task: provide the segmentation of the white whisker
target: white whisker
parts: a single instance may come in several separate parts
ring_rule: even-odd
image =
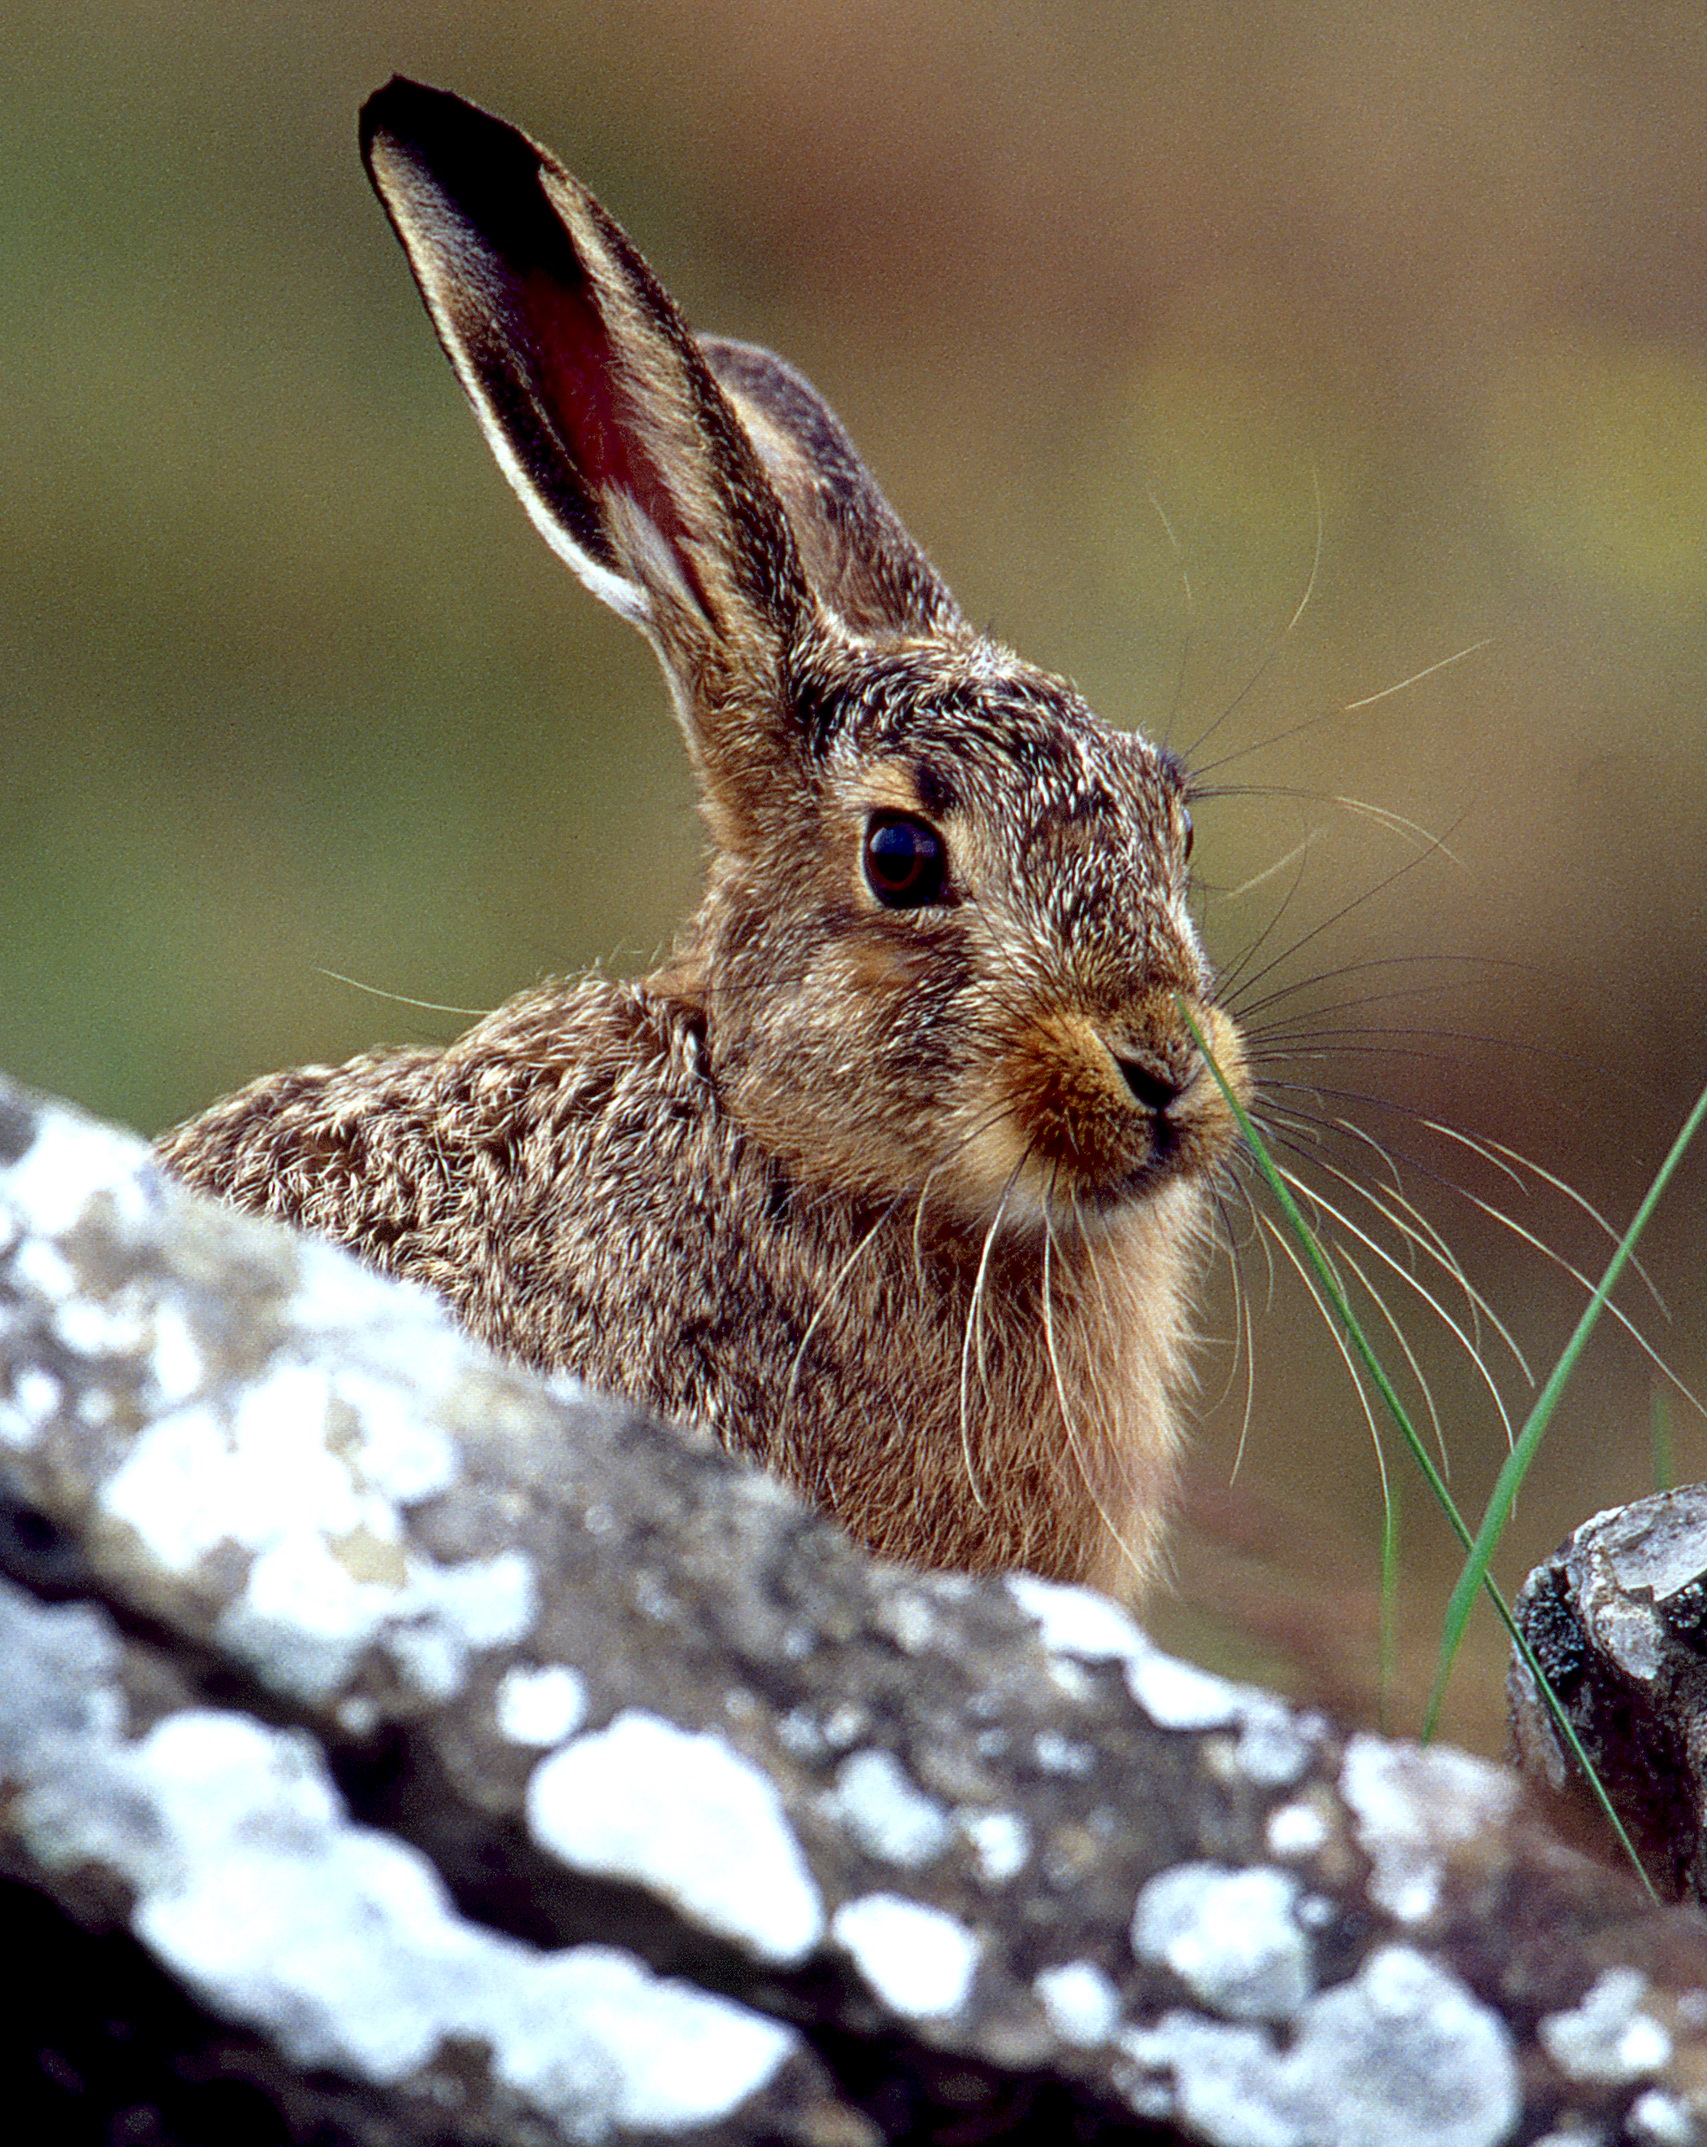
[[[1054,1330],[1052,1253],[1056,1240],[1050,1202],[1046,1200],[1043,1211],[1044,1229],[1042,1269],[1042,1312],[1046,1350],[1067,1445],[1084,1487],[1098,1515],[1123,1558],[1135,1575],[1142,1575],[1142,1566],[1123,1532],[1109,1512],[1098,1485],[1086,1461],[1079,1427],[1069,1401]]]
[[[1440,1299],[1416,1276],[1338,1206],[1288,1168],[1282,1167],[1281,1175],[1292,1188],[1366,1248],[1416,1293],[1461,1345],[1488,1391],[1504,1427],[1508,1445],[1514,1436],[1510,1417],[1496,1383],[1469,1335]],[[1366,1200],[1374,1199],[1365,1188],[1356,1188]],[[1432,1257],[1434,1248],[1425,1247]]]

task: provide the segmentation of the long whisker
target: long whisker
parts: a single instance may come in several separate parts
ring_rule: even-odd
[[[1493,637],[1486,636],[1427,666],[1396,683],[1354,701],[1343,704],[1345,713],[1358,712],[1402,692],[1436,674],[1465,660],[1470,656],[1491,645]]]
[[[1286,950],[1247,978],[1247,983],[1255,983],[1271,973],[1284,961],[1290,959],[1374,897],[1387,891],[1429,859],[1437,849],[1445,850],[1445,838],[1440,838],[1433,846],[1416,852],[1385,876],[1344,904],[1299,938]]]
[[[1398,1159],[1384,1143],[1351,1120],[1339,1116],[1321,1123],[1319,1130],[1338,1133],[1371,1151],[1380,1163],[1382,1191],[1436,1250],[1443,1265],[1456,1279],[1470,1313],[1472,1333],[1479,1352],[1481,1345],[1481,1323],[1485,1307],[1445,1237],[1405,1192]],[[1522,1368],[1525,1360],[1510,1336],[1499,1331]],[[1343,1181],[1367,1198],[1363,1183],[1348,1176]],[[1498,1330],[1500,1325],[1489,1312],[1490,1319]]]
[[[1164,737],[1170,736],[1182,705],[1191,651],[1195,611],[1193,595],[1185,553],[1171,521],[1154,490],[1148,490],[1146,496],[1168,540],[1179,572],[1183,602],[1183,626],[1179,656]]]
[[[1204,1406],[1205,1413],[1213,1413],[1225,1403],[1239,1377],[1242,1363],[1243,1321],[1243,1284],[1238,1269],[1224,1193],[1218,1188],[1211,1191],[1220,1224],[1214,1235],[1214,1250],[1226,1258],[1234,1301],[1233,1308],[1234,1315],[1230,1358],[1218,1391]],[[1222,1339],[1218,1334],[1215,1339],[1218,1346]]]
[[[1384,1504],[1389,1490],[1386,1459],[1376,1416],[1364,1384],[1361,1369],[1341,1329],[1337,1316],[1323,1299],[1316,1279],[1282,1227],[1259,1210],[1258,1218],[1264,1229],[1298,1274],[1342,1358],[1349,1378],[1362,1408],[1377,1462]],[[1332,1266],[1331,1256],[1324,1247],[1324,1255]]]
[[[1050,1199],[1042,1206],[1045,1230],[1042,1265],[1042,1311],[1045,1345],[1067,1445],[1082,1482],[1101,1521],[1134,1574],[1142,1574],[1142,1567],[1125,1535],[1110,1514],[1086,1460],[1073,1410],[1069,1402],[1054,1331],[1052,1253],[1056,1240]]]
[[[1235,887],[1212,889],[1208,898],[1218,907],[1240,900],[1276,879],[1293,866],[1301,863],[1311,848],[1322,839],[1322,831],[1315,829],[1289,851]],[[1193,801],[1202,794],[1193,789]],[[1271,921],[1269,929],[1277,922],[1277,918]]]
[[[1302,620],[1313,598],[1319,574],[1324,546],[1325,518],[1319,471],[1312,465],[1312,482],[1315,506],[1315,523],[1313,555],[1305,586],[1286,625],[1274,639],[1260,662],[1245,683],[1206,730],[1200,734],[1186,756],[1194,762],[1203,745],[1221,728],[1252,694]]]
[[[1623,1234],[1583,1194],[1563,1179],[1521,1152],[1493,1139],[1482,1140],[1430,1118],[1419,1121],[1430,1131],[1466,1147],[1503,1171],[1522,1187],[1521,1171],[1530,1173],[1567,1199],[1588,1217],[1611,1243],[1618,1244]],[[1628,1262],[1642,1281],[1662,1317],[1671,1320],[1669,1307],[1642,1261],[1633,1251]]]
[[[1490,644],[1486,637],[1456,651],[1402,680],[1359,699],[1321,710],[1282,730],[1238,747],[1218,762],[1208,764],[1199,772],[1207,774],[1248,754],[1259,752],[1294,738],[1314,728],[1348,714],[1360,712],[1423,681],[1441,671],[1458,664]]]
[[[317,967],[316,973],[366,995],[422,1011],[429,1011],[479,1019],[494,1011],[492,1007],[467,1007],[433,1002],[370,984],[349,975],[323,967]]]
[[[1508,1213],[1463,1186],[1447,1181],[1458,1196],[1517,1236],[1578,1285],[1586,1294],[1593,1295],[1597,1285],[1587,1274]],[[1616,1302],[1609,1299],[1604,1306],[1605,1314],[1621,1328],[1658,1373],[1697,1413],[1707,1420],[1707,1405],[1677,1374],[1638,1327]]]
[[[1313,969],[1301,978],[1279,985],[1261,999],[1243,1001],[1238,1011],[1247,1022],[1283,1000],[1331,982],[1379,970],[1408,968],[1447,969],[1490,969],[1508,973],[1522,966],[1498,957],[1469,955],[1410,954],[1366,957],[1334,967]],[[1452,988],[1444,979],[1435,985],[1417,986],[1387,996],[1399,1001],[1425,995],[1436,995]],[[1323,1009],[1329,1013],[1367,1004],[1385,1003],[1379,999],[1368,998],[1339,1002]]]
[[[986,1502],[972,1450],[969,1399],[970,1373],[973,1354],[976,1345],[980,1383],[987,1387],[987,1368],[983,1353],[980,1324],[982,1304],[992,1251],[1011,1193],[1030,1154],[1028,1149],[1015,1165],[1005,1185],[985,1235],[964,1325],[959,1374],[959,1424],[963,1460],[969,1489],[978,1508],[984,1511]]]
[[[1234,1300],[1235,1332],[1234,1359],[1223,1394],[1224,1398],[1237,1371],[1239,1353],[1243,1351],[1245,1366],[1245,1399],[1229,1482],[1236,1482],[1244,1459],[1254,1414],[1256,1352],[1254,1314],[1229,1229],[1224,1228],[1222,1238]],[[1259,1228],[1255,1233],[1267,1263],[1271,1299],[1274,1281],[1272,1256]],[[1240,1189],[1254,1226],[1257,1214],[1247,1189]],[[1225,1227],[1227,1218],[1224,1198],[1217,1194],[1217,1204]]]
[[[885,1204],[878,1216],[837,1269],[827,1288],[823,1291],[791,1360],[784,1396],[785,1408],[793,1398],[804,1357],[813,1335],[829,1311],[841,1287],[858,1262],[907,1198],[916,1197],[913,1245],[916,1268],[923,1262],[919,1235],[925,1206],[932,1183],[970,1143],[999,1118],[1000,1110],[993,1110],[953,1145],[926,1174],[914,1196],[911,1188],[905,1188]]]
[[[1459,1179],[1435,1170],[1414,1154],[1407,1158],[1410,1167],[1479,1211],[1524,1242],[1586,1292],[1594,1288],[1591,1277],[1510,1212],[1472,1190]],[[1613,1243],[1620,1236],[1610,1222],[1564,1181],[1503,1144],[1486,1144],[1436,1120],[1417,1118],[1418,1125],[1475,1154],[1527,1192],[1517,1171],[1531,1167],[1536,1177],[1581,1207]],[[1627,1312],[1614,1301],[1605,1310],[1671,1388],[1697,1412],[1707,1417],[1707,1406],[1670,1365]],[[1486,1298],[1478,1295],[1476,1302],[1520,1365],[1530,1386],[1535,1383],[1532,1369]],[[1345,1120],[1337,1119],[1330,1123],[1352,1137],[1371,1138]],[[1667,1315],[1664,1302],[1649,1278],[1643,1277],[1663,1316]],[[1359,1100],[1390,1108],[1385,1099],[1370,1096]],[[1462,1276],[1458,1263],[1447,1255],[1443,1261]],[[1366,1200],[1368,1190],[1347,1179]],[[1444,1241],[1431,1227],[1430,1233],[1444,1250]]]
[[[1254,960],[1285,919],[1303,884],[1306,856],[1301,848],[1297,853],[1297,868],[1290,887],[1271,918],[1223,977],[1221,987],[1223,999],[1229,999],[1239,989]],[[1284,952],[1277,960],[1286,959]]]
[[[1475,1285],[1442,1236],[1403,1193],[1392,1187],[1379,1195],[1315,1147],[1309,1160],[1338,1180],[1393,1227],[1407,1245],[1424,1253],[1440,1271],[1449,1276],[1463,1297],[1475,1323],[1485,1318],[1508,1350],[1527,1384],[1532,1387],[1537,1383],[1526,1355],[1486,1295]],[[1493,1386],[1476,1341],[1455,1329],[1486,1383]],[[1445,1313],[1430,1296],[1429,1301],[1444,1319]],[[1346,1126],[1347,1133],[1357,1134],[1360,1129]],[[1422,1291],[1413,1275],[1412,1286]]]
[[[933,1183],[959,1156],[1003,1116],[1003,1106],[997,1105],[972,1124],[960,1138],[954,1142],[925,1175],[917,1191],[912,1236],[914,1268],[922,1283],[924,1260],[922,1237],[927,1201]]]
[[[1194,780],[1192,787],[1193,800],[1250,797],[1301,799],[1334,807],[1370,821],[1390,833],[1402,834],[1429,849],[1442,849],[1456,863],[1460,861],[1424,826],[1392,809],[1350,795],[1300,786],[1269,784],[1205,786]],[[1319,837],[1312,835],[1306,842],[1314,842]]]
[[[1338,1257],[1362,1285],[1369,1299],[1378,1309],[1404,1357],[1423,1402],[1432,1428],[1435,1446],[1440,1459],[1443,1478],[1450,1479],[1450,1459],[1442,1423],[1429,1382],[1401,1324],[1383,1295],[1357,1260],[1342,1244],[1334,1248]]]
[[[908,1194],[904,1191],[886,1204],[871,1227],[857,1242],[822,1293],[791,1360],[782,1406],[785,1412],[792,1402],[801,1365],[813,1335],[833,1304],[842,1285],[860,1258],[890,1220]]]
[[[1333,1219],[1336,1225],[1350,1234],[1417,1294],[1461,1345],[1491,1395],[1509,1444],[1514,1435],[1509,1415],[1497,1385],[1469,1336],[1437,1295],[1353,1219],[1293,1171],[1281,1165],[1281,1175],[1294,1190]],[[1435,1258],[1432,1247],[1424,1247]]]

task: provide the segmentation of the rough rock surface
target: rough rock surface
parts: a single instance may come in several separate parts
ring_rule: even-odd
[[[1707,1925],[1691,1910],[1649,1910],[1630,1880],[1560,1843],[1495,1767],[1354,1736],[1167,1659],[1108,1601],[1025,1578],[977,1583],[886,1568],[709,1443],[504,1367],[461,1337],[426,1295],[376,1279],[330,1247],[220,1212],[162,1181],[140,1142],[12,1090],[0,1094],[0,1852],[10,1957],[31,1967],[0,2048],[0,2092],[19,2137],[150,2142],[778,2141],[1182,2139],[1242,2147],[1497,2147],[1504,2141],[1707,2142]]]
[[[1689,1485],[1593,1516],[1529,1576],[1514,1608],[1522,1627],[1655,1884],[1668,1898],[1707,1901],[1707,1487]],[[1599,1814],[1526,1667],[1514,1656],[1508,1679],[1515,1745],[1526,1772],[1572,1807],[1581,1825],[1598,1832]]]

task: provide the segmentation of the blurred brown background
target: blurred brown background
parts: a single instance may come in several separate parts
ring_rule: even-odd
[[[1415,1164],[1404,1182],[1541,1365],[1575,1317],[1573,1286],[1474,1204],[1490,1199],[1580,1266],[1600,1261],[1593,1228],[1560,1194],[1502,1179],[1417,1119],[1510,1143],[1624,1218],[1706,1075],[1702,796],[1707,793],[1707,30],[1695,5],[1190,6],[681,0],[196,5],[11,2],[0,72],[0,888],[0,1064],[152,1131],[258,1070],[462,1025],[336,982],[477,1010],[545,971],[647,962],[693,897],[698,840],[684,764],[645,648],[569,582],[506,493],[444,367],[354,154],[355,107],[394,68],[462,90],[554,145],[626,222],[696,321],[779,346],[819,381],[974,617],[1081,685],[1109,719],[1169,735],[1228,795],[1197,809],[1207,934],[1225,966],[1259,940],[1267,1021],[1320,1050],[1294,1075]],[[1332,1691],[1366,1688],[1379,1490],[1366,1429],[1323,1328],[1252,1240],[1241,1258],[1255,1313],[1254,1402],[1233,1506],[1224,1499],[1246,1404],[1224,1267],[1216,1273],[1198,1486],[1212,1541],[1181,1553],[1187,1596],[1166,1622],[1218,1661],[1284,1675],[1280,1654],[1236,1626],[1296,1620]],[[1502,1573],[1510,1583],[1579,1516],[1651,1486],[1651,1369],[1612,1336],[1597,1344],[1526,1496]],[[1707,1154],[1689,1162],[1649,1244],[1673,1318],[1627,1303],[1684,1379],[1707,1386],[1707,1299],[1698,1247]],[[1393,1311],[1436,1386],[1459,1498],[1479,1513],[1501,1438],[1485,1389],[1403,1281],[1389,1277]],[[1447,1538],[1400,1460],[1407,1658],[1426,1660]],[[1457,1731],[1497,1743],[1500,1647],[1490,1630],[1458,1681]],[[1449,841],[1449,857],[1332,801],[1362,799]],[[1707,1474],[1707,1434],[1676,1409],[1678,1470]],[[1489,1366],[1515,1401],[1522,1382],[1483,1323]],[[1347,709],[1480,642],[1423,683]]]

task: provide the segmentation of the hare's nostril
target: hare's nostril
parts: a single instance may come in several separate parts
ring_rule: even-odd
[[[1154,1060],[1116,1052],[1113,1056],[1128,1089],[1135,1101],[1145,1109],[1158,1114],[1165,1112],[1185,1090],[1195,1076],[1195,1067],[1181,1075]]]

